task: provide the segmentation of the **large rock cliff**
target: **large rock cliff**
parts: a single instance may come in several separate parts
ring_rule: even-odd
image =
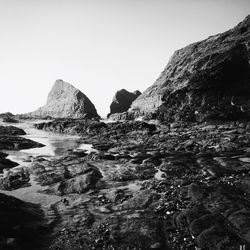
[[[61,80],[56,80],[51,90],[48,95],[46,105],[33,112],[24,115],[28,117],[43,118],[49,117],[56,118],[85,118],[100,117],[97,113],[96,108],[86,95],[85,95],[79,90],[70,84]]]
[[[110,113],[108,114],[108,118],[111,114],[118,113],[126,112],[129,109],[132,103],[141,93],[139,90],[133,91],[135,92],[130,92],[124,89],[121,89],[115,93],[115,95],[110,106]]]
[[[156,82],[138,97],[132,104],[127,117],[145,116],[149,118],[156,118],[167,121],[201,121],[214,119],[227,120],[232,120],[250,117],[250,67],[249,63],[250,55],[250,15],[245,20],[229,31],[210,37],[205,40],[195,43],[176,51]]]

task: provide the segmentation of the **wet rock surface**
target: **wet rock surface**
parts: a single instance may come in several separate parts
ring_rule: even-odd
[[[24,167],[20,167],[13,169],[15,167],[19,165],[19,164],[10,160],[5,158],[9,155],[0,151],[0,189],[5,190],[11,190],[16,189],[28,184],[30,180],[28,171]],[[16,150],[33,148],[38,147],[43,147],[44,145],[40,143],[18,136],[21,135],[26,135],[25,130],[12,126],[0,126],[0,150]]]
[[[60,157],[51,161],[36,159],[32,167],[32,171],[39,183],[48,187],[43,192],[54,194],[58,194],[62,197],[61,202],[54,205],[60,220],[54,229],[54,239],[50,249],[210,249],[239,249],[244,246],[249,247],[250,242],[249,231],[250,225],[249,219],[250,153],[249,149],[250,131],[249,122],[218,122],[197,124],[192,123],[150,124],[137,121],[109,123],[88,122],[82,127],[83,121],[72,121],[62,128],[63,121],[58,120],[50,123],[37,125],[44,129],[57,131],[60,124],[62,131],[73,131],[69,128],[83,127],[78,134],[82,136],[82,142],[89,143],[99,151],[93,151],[89,154],[77,152],[69,152],[68,156]],[[93,182],[89,178],[90,187],[85,189],[86,173],[94,174]]]

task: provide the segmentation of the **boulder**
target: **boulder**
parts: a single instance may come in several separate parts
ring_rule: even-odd
[[[245,20],[232,29],[223,33],[208,38],[202,41],[191,44],[175,52],[167,65],[156,82],[140,95],[132,104],[128,112],[129,117],[134,117],[143,116],[149,119],[155,118],[166,121],[196,121],[219,120],[229,120],[248,119],[250,115],[250,87],[249,83],[250,77],[250,67],[249,63],[250,47],[250,14]]]
[[[130,92],[124,89],[120,89],[122,90],[117,91],[114,97],[110,106],[110,114],[109,112],[108,117],[112,114],[117,113],[121,113],[127,111],[130,107],[132,103],[141,93],[139,90],[133,91],[135,92]]]
[[[81,91],[70,84],[61,80],[56,80],[51,90],[48,95],[46,105],[33,112],[22,115],[20,117],[43,118],[48,118],[46,117],[55,118],[87,118],[100,117],[97,113],[96,108],[86,95],[81,92]]]

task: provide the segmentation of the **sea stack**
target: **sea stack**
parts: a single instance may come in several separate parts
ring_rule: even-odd
[[[113,114],[118,113],[127,112],[130,107],[132,103],[141,93],[139,90],[133,91],[135,92],[130,92],[124,89],[121,89],[115,93],[115,95],[110,106],[110,112],[108,115],[108,117]]]
[[[156,82],[138,97],[132,104],[127,116],[135,118],[139,116],[143,116],[149,119],[160,119],[166,121],[196,121],[219,120],[226,120],[249,119],[250,115],[250,67],[249,63],[250,53],[250,15],[245,20],[232,29],[223,33],[210,37],[205,40],[194,43],[175,52],[167,65]]]
[[[89,118],[100,117],[97,113],[96,108],[86,95],[82,93],[79,89],[77,89],[71,84],[59,79],[60,80],[56,80],[51,90],[48,95],[46,104],[44,106],[33,112],[23,115],[27,117],[38,118],[44,118],[48,117],[55,118]]]

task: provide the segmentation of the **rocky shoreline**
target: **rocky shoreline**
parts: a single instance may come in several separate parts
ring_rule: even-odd
[[[35,176],[38,183],[47,187],[43,192],[59,195],[63,198],[53,206],[59,219],[53,231],[53,239],[49,249],[210,249],[238,249],[242,246],[249,247],[250,221],[249,223],[250,204],[249,200],[250,160],[249,144],[250,136],[249,122],[233,122],[223,123],[219,122],[196,124],[184,124],[176,123],[165,125],[156,125],[137,121],[132,121],[112,123],[67,119],[38,124],[37,128],[64,133],[72,133],[80,135],[82,142],[92,144],[97,151],[87,154],[80,150],[69,152],[69,154],[49,161],[38,157],[32,165],[31,171]]]

